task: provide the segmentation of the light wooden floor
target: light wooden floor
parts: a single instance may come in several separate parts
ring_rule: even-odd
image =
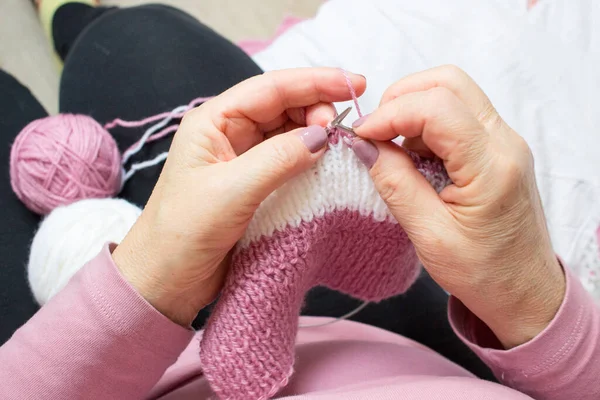
[[[57,95],[59,75],[46,40],[30,0],[0,0],[0,67],[14,75],[29,88],[50,113],[56,113],[58,101]],[[181,8],[233,41],[252,38],[266,38],[271,35],[286,14],[290,14],[302,17],[311,17],[323,0],[189,0],[104,0],[101,4],[127,6],[160,2]]]

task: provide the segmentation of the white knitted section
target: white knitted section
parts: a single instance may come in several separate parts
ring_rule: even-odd
[[[325,214],[337,210],[359,211],[363,215],[372,215],[375,220],[382,221],[387,219],[391,222],[397,223],[390,213],[386,205],[376,191],[367,169],[361,164],[352,151],[341,140],[336,145],[330,144],[329,149],[322,158],[313,168],[290,181],[276,191],[263,202],[256,213],[239,245],[243,247],[265,235],[270,236],[277,230],[283,229],[287,226],[298,227],[302,221],[310,221]]]

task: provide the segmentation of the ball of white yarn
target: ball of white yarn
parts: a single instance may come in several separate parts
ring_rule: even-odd
[[[43,220],[34,238],[31,248],[28,266],[28,277],[31,289],[40,306],[44,304],[64,287],[75,273],[85,264],[96,256],[107,242],[119,243],[125,236],[141,213],[141,209],[134,205],[122,199],[90,199],[79,201],[66,206],[56,208]]]

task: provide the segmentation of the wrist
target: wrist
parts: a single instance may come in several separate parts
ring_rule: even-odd
[[[557,258],[553,257],[542,262],[543,268],[524,269],[528,274],[511,282],[507,282],[487,294],[486,299],[479,302],[482,309],[477,312],[472,310],[494,333],[506,350],[510,349],[528,342],[538,336],[551,323],[558,311],[564,299],[566,288],[566,282],[563,270]],[[539,273],[532,273],[532,271],[539,271]],[[494,302],[490,307],[490,300]]]
[[[114,262],[124,279],[151,305],[159,312],[177,324],[186,327],[190,325],[199,310],[183,293],[177,293],[172,284],[168,279],[164,272],[171,270],[161,258],[160,246],[156,243],[152,244],[153,240],[143,227],[144,222],[141,217],[122,242],[113,250],[112,257]]]

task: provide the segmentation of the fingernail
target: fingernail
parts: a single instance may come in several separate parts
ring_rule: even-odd
[[[324,147],[328,140],[328,135],[324,128],[318,125],[314,125],[307,127],[303,130],[296,133],[306,146],[311,153],[315,153]]]
[[[365,114],[367,115],[364,115],[352,123],[352,127],[355,128],[357,128],[363,124],[366,120],[369,115],[370,114]]]
[[[361,162],[370,170],[377,160],[379,153],[379,151],[375,145],[369,141],[360,139],[361,140],[356,140],[352,146],[352,149]]]

